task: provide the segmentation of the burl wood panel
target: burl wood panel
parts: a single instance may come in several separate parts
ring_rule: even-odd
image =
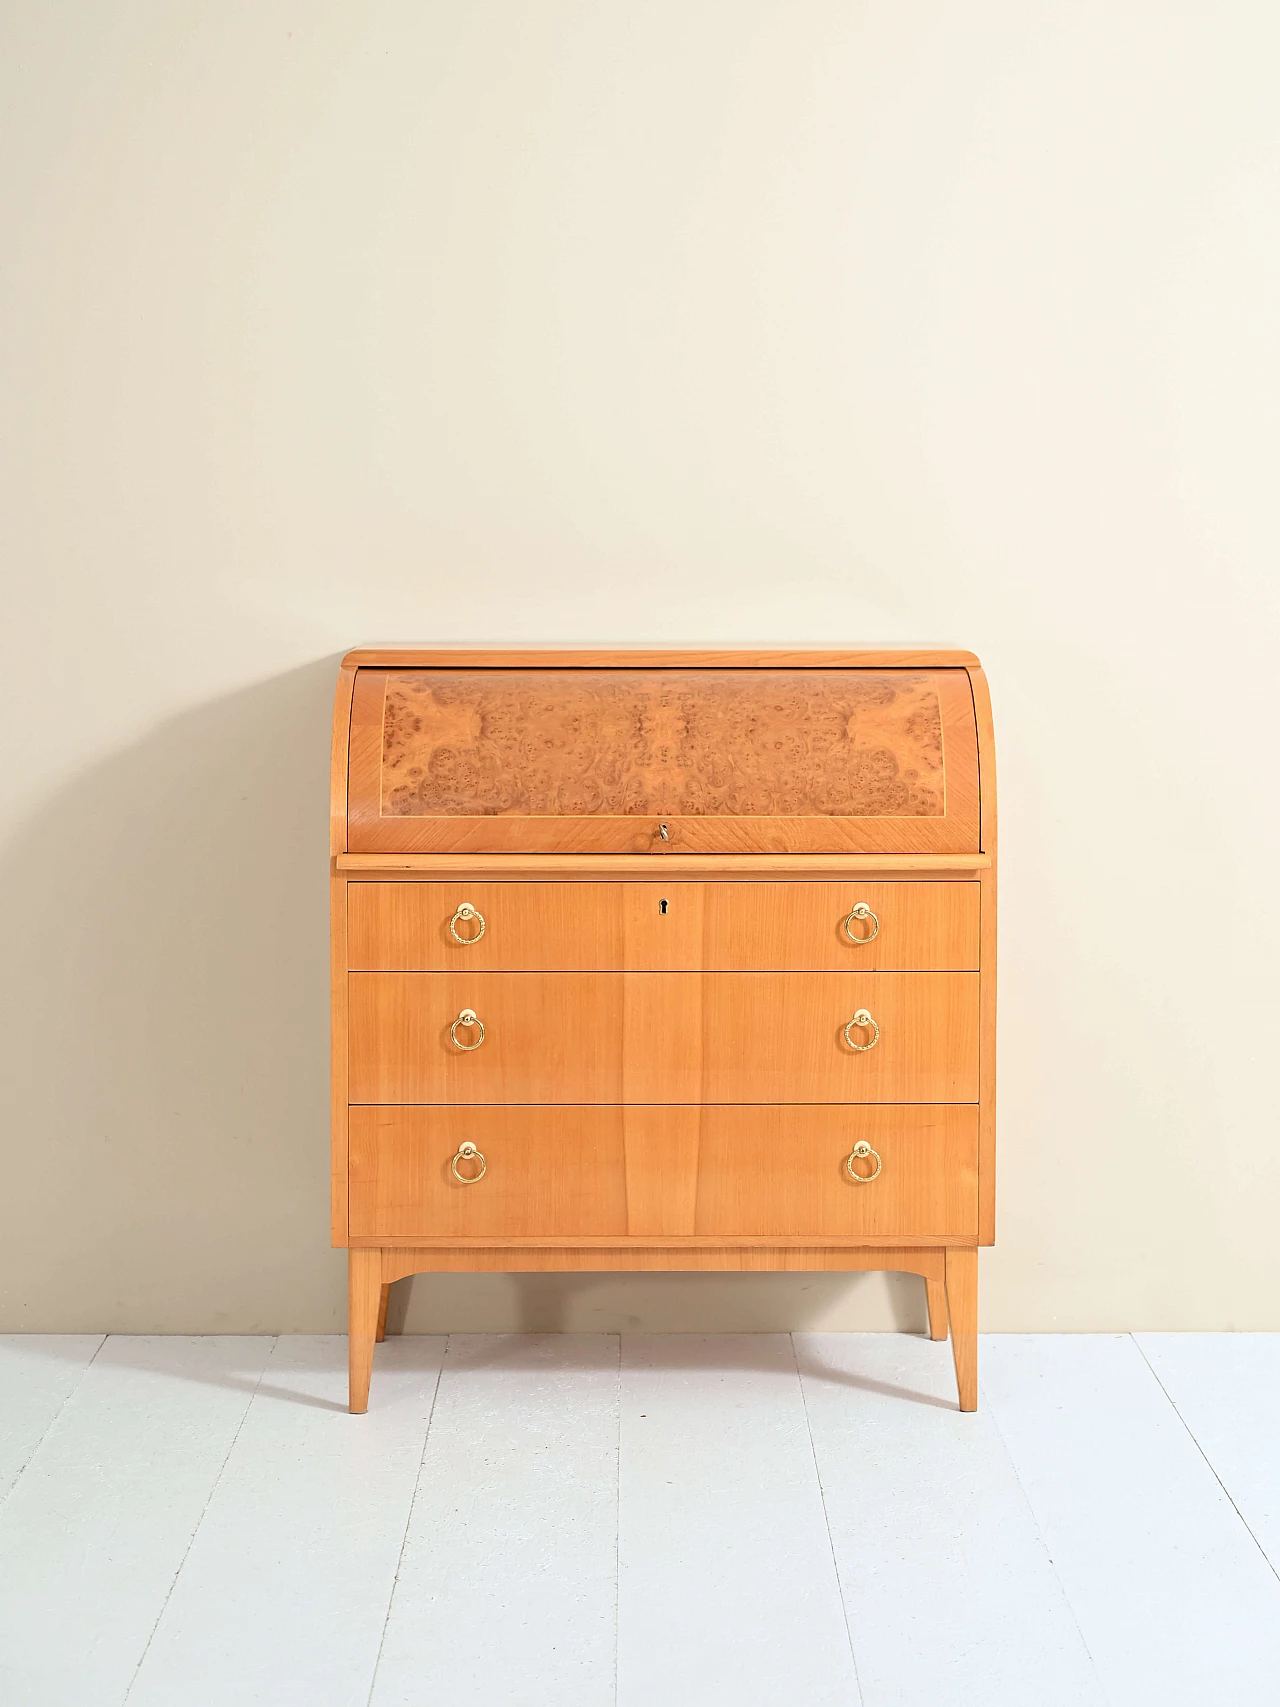
[[[387,882],[351,884],[348,894],[349,963],[352,969],[493,971],[506,970],[973,970],[978,967],[979,886],[976,882],[918,883],[510,883]],[[458,921],[456,930],[475,939],[461,944],[450,931],[450,921],[463,901],[474,907],[486,928]],[[872,918],[854,921],[855,942],[844,925],[859,902],[871,908]]]
[[[410,671],[388,675],[384,700],[381,811],[384,816],[532,815],[941,816],[945,810],[942,726],[936,684],[928,672],[660,671],[615,670],[583,673]]]
[[[736,1235],[742,1237],[974,1237],[977,1217],[977,1112],[972,1106],[726,1107],[390,1108],[353,1108],[351,1123],[351,1236],[377,1239]],[[867,1140],[882,1160],[878,1178],[862,1187],[849,1180],[844,1161],[858,1140]],[[486,1172],[476,1185],[462,1186],[451,1175],[450,1160],[467,1140],[485,1156]]]
[[[349,1084],[352,1103],[533,1104],[840,1102],[967,1102],[976,1100],[978,1080],[978,973],[854,973],[364,973],[349,974]],[[858,1008],[866,1008],[880,1026],[879,1042],[863,1052],[850,1049],[842,1030]],[[450,1042],[450,1026],[464,1008],[476,1012],[486,1028],[483,1044],[465,1053]],[[859,1030],[854,1041],[870,1041],[871,1031]]]
[[[968,850],[977,848],[977,759],[972,693],[964,670],[360,670],[353,701],[349,844],[353,851],[749,851]]]

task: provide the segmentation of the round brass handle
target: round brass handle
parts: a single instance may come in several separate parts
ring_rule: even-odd
[[[451,1170],[456,1180],[463,1185],[478,1183],[484,1176],[487,1171],[486,1159],[473,1142],[465,1141],[460,1144],[458,1151],[451,1160]],[[468,1175],[461,1173],[458,1165],[460,1161],[473,1161],[479,1164],[478,1172]]]
[[[880,1037],[880,1027],[867,1009],[859,1008],[844,1028],[845,1040],[850,1049],[859,1052],[865,1052],[875,1047]],[[871,1028],[873,1033],[870,1043],[855,1043],[850,1033],[853,1028]]]
[[[853,1183],[862,1184],[870,1183],[878,1177],[882,1168],[882,1160],[878,1152],[874,1150],[868,1142],[864,1140],[856,1142],[845,1162],[845,1169]],[[857,1173],[853,1166],[855,1159],[861,1160],[870,1157],[875,1157],[874,1170],[868,1174]]]
[[[472,1051],[479,1048],[485,1039],[485,1027],[474,1011],[464,1008],[449,1029],[450,1038],[457,1049],[464,1051]],[[478,1029],[479,1035],[475,1043],[464,1043],[458,1040],[457,1032],[459,1027]]]
[[[869,905],[864,902],[857,902],[844,921],[844,931],[849,940],[856,945],[864,945],[873,941],[879,932],[880,924],[879,919]],[[855,935],[852,926],[855,920],[871,919],[872,927],[867,935]]]
[[[485,932],[486,926],[484,918],[472,904],[463,901],[457,908],[449,922],[449,930],[455,941],[461,945],[468,946],[478,942]],[[456,928],[458,921],[467,922],[475,920],[479,927],[474,936],[460,936]]]

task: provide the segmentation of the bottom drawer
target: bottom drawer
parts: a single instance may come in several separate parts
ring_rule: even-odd
[[[351,1107],[350,1114],[350,1235],[359,1239],[658,1236],[972,1237],[977,1231],[977,1108],[971,1105],[851,1105]],[[863,1184],[852,1180],[846,1161],[861,1142],[872,1152],[853,1159],[854,1172],[877,1176]],[[483,1178],[467,1185],[458,1177],[478,1173],[480,1162],[459,1153],[472,1144],[484,1162]]]

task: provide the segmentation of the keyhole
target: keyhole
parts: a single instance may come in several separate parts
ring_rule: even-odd
[[[668,913],[669,907],[669,903],[667,899],[664,898],[659,900],[659,908],[660,914],[665,915]]]

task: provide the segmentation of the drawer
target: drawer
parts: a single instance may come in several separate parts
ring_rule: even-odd
[[[704,1111],[698,1148],[695,1230],[700,1235],[852,1235],[973,1236],[977,1230],[977,1108],[970,1106],[899,1106],[843,1109],[782,1107],[709,1109]],[[855,1172],[876,1176],[858,1185],[849,1176],[847,1161],[858,1143],[869,1144],[871,1154],[853,1159]]]
[[[395,1107],[350,1109],[350,1233],[352,1237],[401,1238],[430,1236],[501,1237],[526,1234],[584,1236],[627,1232],[626,1178],[621,1109],[446,1108],[432,1111]],[[487,1166],[479,1182],[466,1186],[452,1173],[451,1162],[463,1143],[473,1143]],[[474,1162],[459,1160],[460,1174],[477,1171]]]
[[[508,970],[971,970],[978,967],[980,884],[969,882],[813,883],[727,882],[715,883],[423,883],[356,882],[348,886],[348,964],[352,969],[493,971]],[[471,917],[458,917],[459,907],[471,909]]]
[[[421,973],[363,972],[349,975],[349,1098],[353,1104],[901,1102],[970,1102],[978,1092],[978,974],[966,972],[862,973]],[[844,1031],[856,1012],[865,1009],[875,1023]],[[478,1024],[460,1021],[463,1011],[475,1014]]]
[[[689,1108],[571,1106],[560,1108],[352,1108],[350,1127],[350,1234],[365,1239],[646,1236],[769,1237],[973,1237],[977,1224],[977,1111],[967,1106],[810,1107],[785,1106]],[[484,1158],[484,1177],[467,1186],[453,1174],[450,1163],[467,1142]],[[871,1150],[853,1163],[858,1172],[880,1171],[866,1184],[850,1179],[846,1160],[860,1142]],[[475,1173],[477,1161],[460,1159],[459,1173]]]

